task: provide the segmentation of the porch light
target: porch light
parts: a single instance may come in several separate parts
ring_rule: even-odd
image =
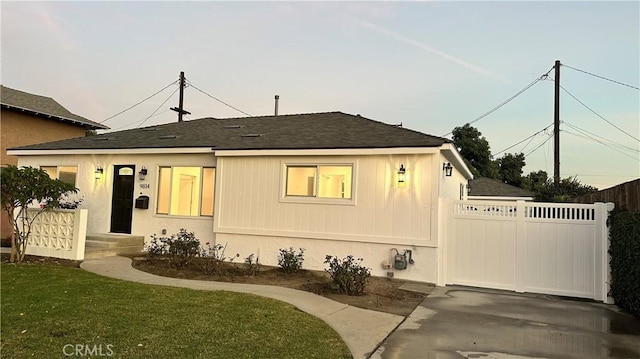
[[[103,173],[104,172],[102,167],[101,166],[97,166],[95,172],[95,179],[98,180],[102,179]]]
[[[453,169],[452,165],[448,162],[447,163],[443,163],[443,170],[445,174],[446,177],[448,177],[452,176],[452,169]]]
[[[146,167],[143,166],[141,170],[139,172],[139,179],[141,180],[145,180],[146,174],[147,176],[147,171]]]
[[[405,183],[406,179],[406,171],[403,164],[401,164],[399,169],[397,172],[397,180],[399,184],[401,184]]]

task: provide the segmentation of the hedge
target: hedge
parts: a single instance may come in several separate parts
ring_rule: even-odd
[[[610,215],[610,235],[611,243],[609,248],[611,273],[611,294],[617,306],[626,311],[636,316],[640,317],[640,212],[633,212],[613,211]]]

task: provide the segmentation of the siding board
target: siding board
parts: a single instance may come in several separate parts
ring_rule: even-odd
[[[261,229],[276,231],[288,231],[296,235],[327,233],[349,236],[371,236],[417,241],[428,241],[428,224],[430,220],[431,202],[430,184],[417,170],[412,174],[416,176],[405,188],[396,188],[395,172],[400,163],[417,168],[421,166],[431,167],[431,154],[411,156],[394,156],[286,157],[225,157],[225,170],[222,174],[225,192],[237,194],[233,197],[224,196],[220,216],[219,232],[229,228],[236,231]],[[292,161],[323,164],[334,163],[354,163],[353,192],[355,204],[295,203],[281,200],[281,190],[284,185],[283,164]],[[418,193],[429,197],[419,198]]]

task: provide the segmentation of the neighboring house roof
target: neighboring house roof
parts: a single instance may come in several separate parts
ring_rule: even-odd
[[[469,181],[470,189],[468,196],[471,197],[533,197],[533,193],[525,189],[504,183],[498,180],[482,177],[476,178]]]
[[[453,141],[404,128],[340,112],[318,113],[219,119],[207,118],[166,124],[53,142],[20,147],[13,149],[30,150],[94,149],[115,149],[209,147],[215,150],[303,149],[376,148],[413,147],[437,147]]]
[[[0,86],[0,103],[3,108],[26,112],[38,116],[49,118],[60,121],[74,124],[90,130],[103,129],[109,129],[109,127],[103,125],[72,113],[57,102],[53,98],[33,94],[9,88],[4,86]]]

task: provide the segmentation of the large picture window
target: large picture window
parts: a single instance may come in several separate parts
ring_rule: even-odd
[[[41,166],[40,168],[46,172],[50,178],[54,179],[58,179],[66,183],[76,186],[77,166]]]
[[[299,197],[310,197],[340,199],[352,199],[352,178],[353,166],[349,165],[287,165],[286,170],[286,196]]]
[[[160,214],[184,216],[212,216],[214,204],[215,172],[215,168],[204,167],[159,167],[159,173],[157,203],[157,213]]]

